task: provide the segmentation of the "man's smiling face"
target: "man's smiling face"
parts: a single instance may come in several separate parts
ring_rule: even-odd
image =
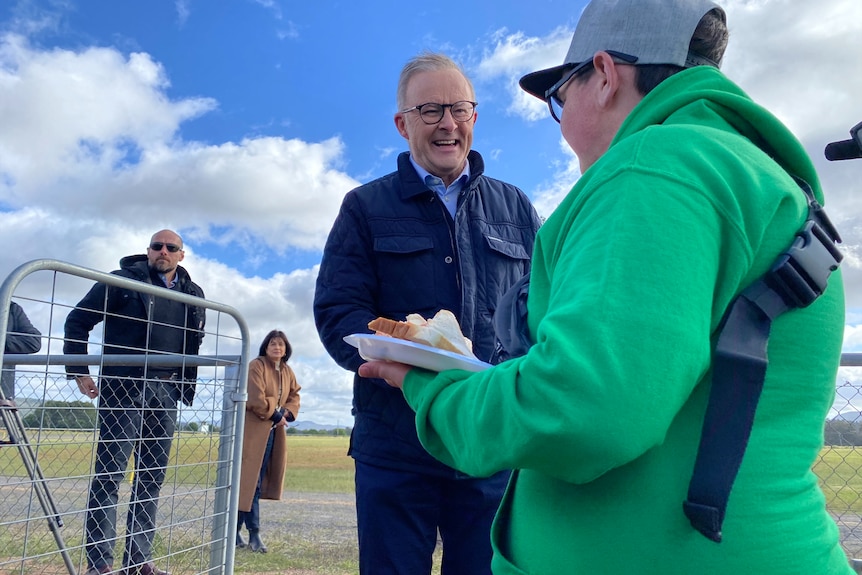
[[[451,109],[447,107],[440,122],[432,125],[425,124],[417,110],[395,114],[396,127],[403,137],[407,139],[412,157],[421,166],[430,173],[442,179],[447,186],[459,176],[465,167],[467,155],[472,145],[473,127],[476,120],[476,115],[466,122],[456,122],[452,116]],[[474,94],[468,82],[458,70],[452,69],[419,72],[410,78],[406,92],[405,109],[431,102],[441,104],[451,104],[461,101],[474,101]]]

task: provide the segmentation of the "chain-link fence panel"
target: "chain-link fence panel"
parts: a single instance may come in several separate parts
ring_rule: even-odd
[[[23,328],[16,314],[25,313],[29,324],[39,333],[36,349],[5,348],[1,353],[4,381],[0,394],[0,575],[121,572],[127,575],[164,570],[173,574],[232,573],[237,490],[230,489],[237,482],[246,385],[248,340],[244,319],[232,308],[177,291],[52,260],[39,260],[19,267],[0,288],[0,342],[33,336],[32,330]],[[99,289],[98,305],[81,297]],[[188,339],[201,337],[200,347],[188,345]],[[207,322],[191,324],[204,311]],[[73,327],[84,325],[83,338]],[[79,337],[70,344],[69,334]]]
[[[814,467],[827,501],[827,506],[839,526],[842,545],[850,558],[862,558],[862,412],[858,406],[862,406],[862,388],[859,384],[844,380],[839,382],[836,388],[836,399],[824,429],[824,447]],[[857,354],[843,354],[842,365],[854,365]],[[862,573],[862,561],[856,560],[853,565]]]
[[[173,574],[233,573],[233,526],[236,520],[239,453],[237,438],[242,434],[249,333],[241,316],[228,306],[53,260],[39,260],[19,267],[0,287],[0,341],[31,338],[17,348],[0,350],[3,384],[0,388],[0,575],[54,575],[84,573],[90,565],[94,545],[106,550],[118,572],[129,548],[145,552],[148,559]],[[207,320],[200,354],[167,353],[153,341],[111,347],[104,328],[112,319],[126,322],[126,328],[148,331],[168,323],[153,317],[142,319],[118,314],[106,304],[93,312],[101,318],[87,340],[87,354],[63,355],[66,319],[94,282],[207,308]],[[862,530],[862,406],[862,390],[858,384],[843,380],[836,388],[836,401],[824,428],[825,445],[814,467],[841,535],[841,544],[862,573]],[[88,368],[99,385],[99,396],[88,397],[66,373],[70,365]],[[17,303],[39,335],[12,324],[13,305]],[[843,354],[841,366],[862,366],[862,354]],[[193,382],[194,398],[190,405],[182,402],[183,394]],[[134,573],[139,565],[134,556],[127,562]],[[197,368],[194,380],[186,377],[189,368]]]

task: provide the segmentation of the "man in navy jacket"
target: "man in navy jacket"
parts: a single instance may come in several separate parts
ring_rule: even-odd
[[[399,80],[395,124],[411,150],[398,156],[396,171],[347,193],[325,247],[316,288],[314,307],[315,319],[322,343],[340,366],[355,372],[364,360],[341,338],[354,333],[370,333],[367,324],[379,316],[403,321],[410,312],[430,317],[443,308],[454,313],[480,360],[491,361],[495,343],[492,319],[500,295],[529,271],[533,244],[540,221],[527,196],[514,186],[485,176],[483,158],[471,148],[476,106],[474,89],[460,68],[445,55],[423,54],[406,63]],[[490,525],[508,479],[507,471],[488,478],[471,478],[434,460],[422,447],[417,438],[413,413],[400,392],[381,381],[354,377],[353,411],[355,418],[349,453],[355,460],[360,573],[415,575],[430,572],[438,531],[443,541],[443,572],[471,574],[490,573]]]

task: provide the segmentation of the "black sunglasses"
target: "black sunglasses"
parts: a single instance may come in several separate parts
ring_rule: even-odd
[[[593,59],[583,61],[579,64],[573,64],[571,67],[564,71],[560,79],[544,92],[544,98],[549,108],[550,113],[553,119],[559,123],[561,122],[562,109],[565,103],[558,96],[559,90],[568,82],[577,75],[591,68],[593,64]],[[614,60],[620,63],[633,65],[637,62],[638,57],[612,50],[605,51],[614,58]]]
[[[151,250],[160,252],[165,246],[170,253],[175,253],[183,249],[182,247],[175,244],[160,242],[152,242],[149,247]]]

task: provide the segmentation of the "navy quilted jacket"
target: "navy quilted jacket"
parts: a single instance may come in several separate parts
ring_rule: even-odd
[[[483,175],[484,163],[477,151],[469,152],[471,177],[457,204],[455,223],[434,191],[429,190],[413,168],[407,151],[399,155],[397,171],[348,192],[329,236],[321,262],[314,302],[315,321],[324,347],[341,367],[355,372],[362,361],[355,348],[343,342],[343,336],[355,333],[370,333],[367,324],[378,316],[399,320],[414,312],[429,318],[441,309],[448,309],[458,317],[463,333],[473,341],[475,355],[485,361],[491,360],[495,339],[491,320],[500,295],[529,271],[534,238],[541,222],[527,196],[516,187]],[[400,390],[388,387],[381,381],[354,377],[353,411],[355,419],[349,454],[359,461],[384,467],[455,476],[457,472],[433,459],[421,446],[416,435],[414,417]]]

